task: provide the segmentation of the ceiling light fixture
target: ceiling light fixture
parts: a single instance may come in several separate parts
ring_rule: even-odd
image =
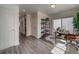
[[[55,8],[57,6],[55,4],[51,4],[50,6],[51,8]]]

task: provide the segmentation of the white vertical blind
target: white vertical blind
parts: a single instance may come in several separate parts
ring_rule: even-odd
[[[73,23],[73,17],[69,17],[67,18],[57,19],[53,20],[53,27],[55,30],[59,27],[64,28],[62,29],[68,30],[72,35],[73,31],[73,26],[72,21]]]
[[[54,20],[53,24],[54,22],[54,29],[58,29],[56,28],[61,27],[61,19],[58,19]]]
[[[73,17],[69,17],[71,18],[63,18],[62,21],[62,27],[66,30],[67,30],[71,33],[73,33],[73,26],[72,21],[73,23]]]

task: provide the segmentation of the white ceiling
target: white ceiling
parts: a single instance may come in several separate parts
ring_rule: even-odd
[[[24,12],[21,10],[25,9],[27,13],[37,13],[35,12],[39,11],[49,14],[49,15],[54,14],[65,11],[77,8],[79,7],[79,4],[56,4],[56,7],[54,8],[50,8],[50,4],[20,4],[19,9],[20,9],[20,13]]]

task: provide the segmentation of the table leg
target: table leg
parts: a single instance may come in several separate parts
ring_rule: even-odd
[[[56,43],[56,31],[55,33],[55,45]]]

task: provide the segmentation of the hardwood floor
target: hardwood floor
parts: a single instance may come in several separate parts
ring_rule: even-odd
[[[20,38],[20,45],[8,48],[1,51],[0,52],[2,54],[51,54],[51,49],[53,48],[53,44],[48,43],[40,39],[37,39],[31,36],[26,38],[25,36],[21,35]]]
[[[41,39],[36,39],[36,38],[31,36],[27,37],[26,37],[22,35],[20,35],[20,45],[11,47],[0,51],[0,54],[54,54],[50,52],[54,49],[52,48],[55,48],[54,44],[52,44]],[[65,54],[79,54],[79,49],[77,52],[75,48],[75,46],[74,48],[71,44],[68,49],[67,47],[65,52],[64,50]],[[58,40],[58,42],[59,42],[59,41]],[[55,52],[55,51],[54,50],[54,52]]]

